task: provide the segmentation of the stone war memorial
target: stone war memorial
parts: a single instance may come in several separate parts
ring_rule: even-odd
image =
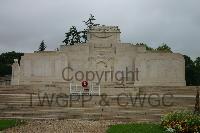
[[[185,86],[185,65],[183,56],[181,54],[156,52],[151,52],[147,51],[145,47],[136,45],[129,43],[122,43],[120,40],[120,29],[116,26],[106,26],[94,26],[90,28],[87,35],[88,41],[84,44],[78,44],[70,46],[64,45],[60,45],[60,51],[47,51],[31,53],[27,53],[21,58],[20,67],[17,60],[13,65],[13,70],[12,85],[44,84],[66,84],[72,82],[79,83],[84,80],[95,82],[102,84],[129,84],[132,86]]]
[[[87,42],[82,44],[66,45],[61,45],[58,51],[37,51],[33,53],[26,53],[21,58],[20,63],[16,58],[12,68],[12,76],[11,85],[4,86],[0,86],[1,96],[1,109],[0,118],[7,118],[32,119],[81,119],[98,120],[102,119],[144,122],[159,121],[162,115],[174,110],[185,109],[194,109],[196,92],[197,87],[190,87],[186,86],[185,77],[185,61],[182,55],[178,53],[172,53],[153,51],[148,51],[145,46],[137,45],[130,43],[123,43],[120,39],[120,30],[118,26],[113,26],[97,25],[89,28],[87,32]]]

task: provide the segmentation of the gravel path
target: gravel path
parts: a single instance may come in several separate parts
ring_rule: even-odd
[[[16,127],[15,127],[5,130],[6,133],[105,133],[107,128],[111,125],[125,123],[123,122],[116,121],[110,120],[101,120],[97,121],[81,120],[31,120],[27,122],[25,123],[27,124]]]

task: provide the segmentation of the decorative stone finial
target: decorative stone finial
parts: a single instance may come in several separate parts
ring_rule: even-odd
[[[14,59],[14,63],[18,63],[18,59]]]
[[[116,33],[120,32],[120,28],[119,30],[118,26],[107,26],[103,25],[101,26],[92,26],[89,31],[90,32],[116,32]]]

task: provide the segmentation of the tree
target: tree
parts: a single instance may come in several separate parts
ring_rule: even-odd
[[[2,53],[0,56],[0,64],[5,64],[12,65],[14,63],[14,59],[18,59],[20,61],[21,60],[21,56],[25,55],[23,54],[25,53],[21,53],[13,51],[11,52]]]
[[[44,44],[44,40],[43,39],[39,46],[38,51],[44,51],[46,48],[47,47],[45,43]]]
[[[76,43],[86,43],[87,39],[87,33],[88,29],[89,29],[93,26],[96,26],[100,24],[96,24],[92,21],[96,20],[92,14],[90,14],[90,18],[86,21],[83,21],[87,27],[87,29],[81,30],[83,31],[78,31],[76,27],[74,26],[71,27],[67,33],[65,33],[65,37],[66,37],[64,41],[62,42],[65,43],[67,45],[74,45]]]
[[[196,58],[196,60],[194,61],[188,56],[184,55],[185,61],[185,71],[186,85],[189,86],[199,86],[200,84],[200,57]]]
[[[92,22],[96,20],[92,14],[90,14],[90,16],[88,20],[87,21],[83,21],[88,28],[89,29],[93,26],[98,26],[100,24],[94,24],[96,23]]]
[[[13,52],[2,53],[0,56],[0,76],[10,75],[12,72],[12,67],[11,67],[14,62],[14,59],[18,59],[19,63],[21,59],[21,56],[25,55],[23,53],[19,53],[12,51]]]
[[[143,43],[136,43],[136,45],[143,46],[147,47],[146,48],[146,50],[153,51],[155,50],[153,48],[148,46],[147,44]]]
[[[12,69],[11,65],[5,64],[0,64],[0,76],[11,75],[12,73]]]
[[[194,62],[196,67],[199,68],[200,68],[200,57],[197,57],[195,61]]]
[[[166,44],[164,43],[155,50],[158,51],[168,52],[172,53],[172,52],[171,48]]]
[[[67,44],[72,45],[74,45],[76,43],[81,43],[81,37],[80,33],[82,32],[78,32],[76,27],[74,26],[72,26],[69,31],[70,32],[65,33],[66,35],[66,39],[62,42],[65,43],[67,46]]]
[[[171,49],[168,45],[163,43],[162,45],[155,49],[151,47],[144,43],[136,43],[136,45],[145,46],[146,48],[146,50],[151,51],[157,51],[168,52],[172,53]]]
[[[196,84],[195,83],[195,79],[196,81],[195,76],[195,65],[193,61],[189,56],[185,55],[184,54],[185,64],[185,73],[186,85],[189,86]]]
[[[194,62],[195,68],[194,72],[195,70],[195,85],[199,86],[200,84],[200,57],[197,57],[195,61]]]

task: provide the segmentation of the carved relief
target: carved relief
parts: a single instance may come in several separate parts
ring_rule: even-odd
[[[110,35],[102,34],[98,34],[100,35],[93,34],[94,37],[101,38],[108,38],[112,36],[112,34]]]
[[[96,66],[97,70],[105,70],[108,66],[106,65],[108,64],[103,61],[100,61],[96,63]]]
[[[112,44],[100,43],[102,44],[96,43],[94,44],[94,48],[111,48],[112,46]]]

